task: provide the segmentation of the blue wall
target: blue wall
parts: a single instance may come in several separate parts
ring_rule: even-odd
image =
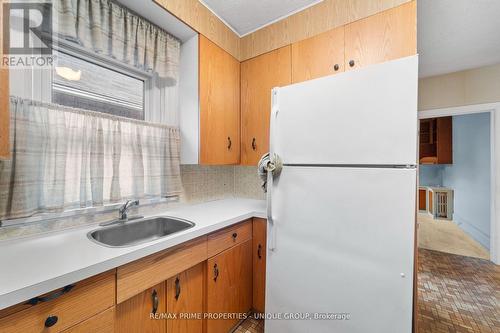
[[[490,226],[490,113],[481,113],[479,114],[453,116],[453,164],[436,166],[428,165],[421,166],[419,173],[421,185],[439,185],[454,189],[454,212],[453,219],[465,232],[489,250]]]
[[[444,167],[441,165],[419,165],[419,181],[421,185],[432,186],[442,186],[443,177],[442,176],[442,172]]]

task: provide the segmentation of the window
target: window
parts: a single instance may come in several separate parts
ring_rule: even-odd
[[[146,85],[144,79],[132,76],[76,56],[61,51],[55,52],[56,60],[52,76],[52,102],[62,105],[96,111],[141,120],[145,120],[145,107],[144,98]]]

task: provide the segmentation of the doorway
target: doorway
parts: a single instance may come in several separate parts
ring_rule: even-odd
[[[417,216],[418,226],[418,244],[419,248],[490,260],[491,184],[491,112],[477,113],[447,116],[420,120],[418,212]]]

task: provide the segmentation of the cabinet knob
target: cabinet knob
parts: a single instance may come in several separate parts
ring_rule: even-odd
[[[238,235],[235,231],[232,235],[233,241],[236,241],[236,239]]]
[[[338,71],[339,70],[339,66],[340,65],[336,64],[334,66],[334,71]]]
[[[46,318],[45,323],[44,322],[45,327],[51,327],[57,323],[58,319],[58,317],[53,315]]]
[[[354,67],[355,63],[355,61],[354,60],[350,60],[349,62],[349,66],[352,67]]]
[[[180,296],[181,291],[180,282],[179,278],[177,277],[175,281],[175,299],[178,300]]]
[[[156,290],[153,290],[152,295],[152,301],[153,307],[152,305],[152,310],[151,312],[155,315],[158,309],[159,302],[158,295]]]
[[[219,275],[219,270],[217,264],[214,264],[213,269],[214,278],[213,278],[215,282],[216,282]]]
[[[232,145],[232,142],[230,137],[228,135],[227,141],[228,139],[228,144],[227,149],[230,150]]]
[[[256,139],[254,138],[253,137],[251,145],[253,150],[255,151],[256,149]]]

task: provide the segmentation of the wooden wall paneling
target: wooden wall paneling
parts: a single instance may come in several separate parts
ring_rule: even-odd
[[[241,38],[240,53],[240,60],[246,60],[256,56],[284,46],[316,35],[346,24],[369,16],[377,13],[400,5],[411,0],[325,0],[317,4],[284,19],[263,28]]]
[[[238,164],[240,157],[240,62],[201,34],[199,40],[199,87],[200,109],[200,163],[207,165]]]
[[[207,8],[197,0],[153,0],[159,5],[190,26],[195,30],[207,37],[238,60],[240,57],[240,37],[235,33]]]
[[[10,156],[10,144],[9,140],[10,136],[10,132],[9,97],[9,69],[1,66],[2,61],[0,64],[0,159],[8,159]],[[0,59],[3,59],[3,23],[4,25],[3,16],[3,8],[4,0],[0,0]]]
[[[292,44],[292,82],[295,83],[333,74],[344,71],[344,26],[342,26],[315,36]]]
[[[287,85],[291,83],[291,46],[286,46],[246,61],[241,63],[241,128],[242,132],[241,143],[241,165],[256,165],[263,154],[269,151],[269,129],[271,102],[271,91],[274,87]],[[253,147],[252,142],[255,137],[255,150]]]
[[[368,65],[382,62],[416,54],[416,36],[417,32],[416,19],[416,1],[413,1],[397,7],[349,24],[345,26],[345,70],[354,69]],[[347,65],[354,60],[354,66]]]

